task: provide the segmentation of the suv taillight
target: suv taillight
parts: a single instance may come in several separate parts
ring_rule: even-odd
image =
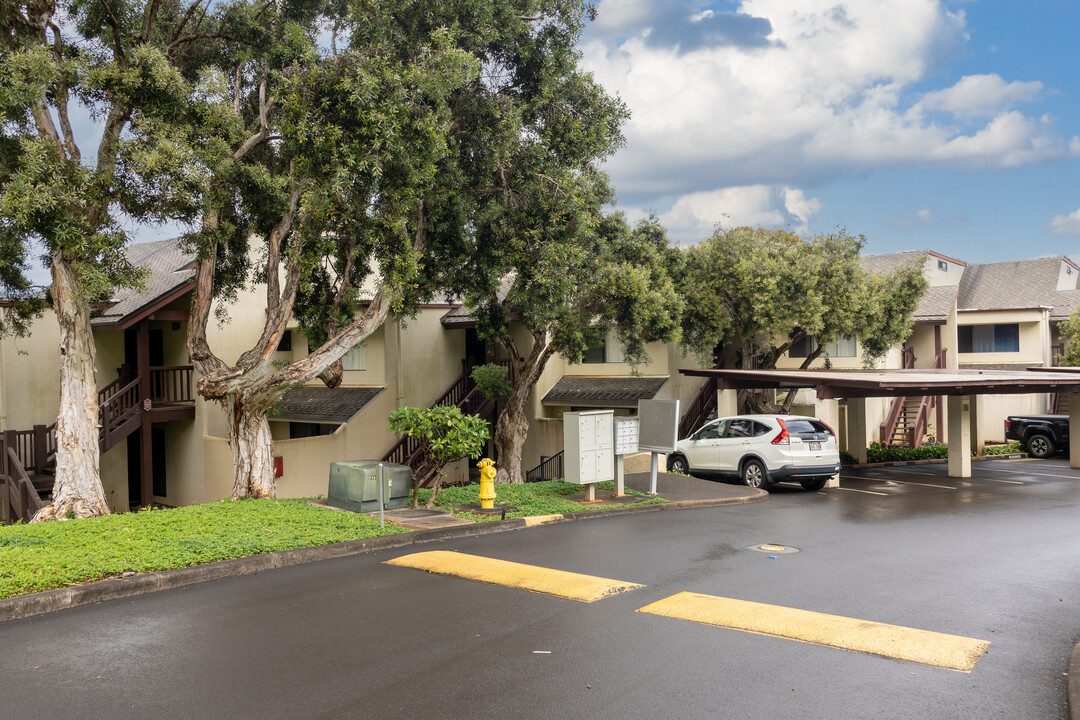
[[[788,431],[784,422],[781,418],[776,418],[777,421],[780,427],[780,432],[776,437],[772,439],[771,444],[778,445],[790,445],[790,439]]]

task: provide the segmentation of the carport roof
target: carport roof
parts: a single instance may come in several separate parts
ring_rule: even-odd
[[[1046,369],[1036,372],[1025,370],[955,370],[941,369],[816,371],[812,370],[760,370],[680,369],[681,373],[690,376],[717,377],[720,389],[781,389],[814,388],[822,399],[873,397],[1044,393],[1080,391],[1080,373],[1057,369]]]

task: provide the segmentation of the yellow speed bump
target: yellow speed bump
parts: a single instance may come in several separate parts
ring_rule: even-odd
[[[858,651],[940,667],[970,672],[990,643],[981,640],[797,609],[687,592],[682,592],[642,608],[637,611],[843,649]]]
[[[386,561],[386,564],[408,567],[536,592],[584,602],[593,602],[612,595],[642,587],[642,585],[490,558],[447,551],[430,551],[407,555]]]

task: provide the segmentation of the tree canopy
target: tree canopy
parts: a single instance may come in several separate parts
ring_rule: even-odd
[[[872,275],[862,263],[860,253],[866,239],[840,231],[804,240],[784,230],[740,228],[719,231],[704,242],[686,249],[680,287],[686,306],[682,322],[685,346],[710,365],[721,357],[725,367],[769,368],[796,343],[809,336],[823,339],[802,363],[805,368],[820,355],[826,341],[838,335],[855,335],[862,345],[864,363],[871,364],[908,337],[912,326],[912,315],[928,284],[919,265],[899,268],[885,275]]]

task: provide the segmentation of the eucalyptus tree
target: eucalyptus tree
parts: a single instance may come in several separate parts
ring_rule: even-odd
[[[870,365],[911,333],[913,313],[928,284],[920,266],[901,267],[884,276],[871,275],[863,265],[860,254],[866,240],[842,230],[805,241],[787,231],[745,227],[718,231],[705,241],[684,250],[684,271],[679,288],[687,306],[682,321],[685,347],[706,362],[711,358],[729,368],[769,369],[796,344],[806,339],[853,335],[861,341],[864,363]],[[801,362],[805,370],[824,351],[823,342]]]
[[[3,0],[0,11],[0,245],[4,249],[0,281],[17,290],[30,290],[24,276],[32,246],[40,247],[51,271],[50,300],[59,325],[61,368],[53,501],[35,519],[91,516],[109,513],[100,481],[95,349],[90,324],[91,302],[106,298],[115,287],[139,285],[139,273],[127,263],[123,250],[129,238],[124,228],[124,214],[142,221],[183,220],[200,183],[184,183],[188,159],[172,151],[177,130],[191,122],[188,101],[208,47],[222,38],[221,9],[211,9],[209,0],[179,3],[156,0]]]
[[[216,105],[223,110],[214,142],[200,144],[201,160],[209,174],[200,230],[188,238],[199,254],[187,347],[199,374],[199,393],[223,405],[234,462],[233,498],[275,496],[268,414],[288,389],[322,376],[332,385],[340,381],[340,357],[378,328],[390,312],[408,312],[424,289],[422,258],[426,242],[426,194],[434,184],[438,162],[444,156],[451,117],[447,96],[478,73],[474,58],[455,48],[452,35],[441,27],[412,38],[408,53],[389,52],[384,34],[347,43],[336,34],[346,25],[336,18],[330,52],[321,51],[316,42],[331,10],[350,13],[347,19],[361,23],[367,13],[378,23],[394,3],[371,0],[340,6],[255,3],[243,9],[260,23],[250,26],[254,39],[222,57]],[[236,359],[218,357],[207,341],[207,329],[215,299],[226,299],[255,283],[266,284],[266,313],[260,339]],[[271,359],[294,312],[315,348],[305,357],[279,368]],[[371,274],[377,291],[363,303],[357,292]],[[261,247],[252,253],[248,241],[260,237]]]
[[[447,289],[481,302],[511,267],[518,268],[523,285],[539,290],[545,257],[552,281],[562,272],[590,266],[579,257],[596,244],[597,208],[610,197],[594,165],[618,146],[625,108],[578,68],[577,39],[592,10],[580,0],[334,0],[321,27],[331,27],[329,56],[300,66],[273,53],[239,56],[231,70],[235,114],[247,131],[207,162],[219,180],[208,197],[202,231],[193,238],[199,248],[198,283],[189,332],[189,353],[201,373],[200,392],[226,406],[236,469],[233,497],[273,494],[270,439],[265,415],[289,387],[318,377],[333,385],[341,356],[393,314],[407,316],[421,299]],[[252,277],[266,282],[268,313],[261,339],[232,366],[213,356],[204,335],[213,297],[226,296]],[[270,358],[291,315],[316,347],[307,357],[275,370]],[[284,31],[289,17],[265,16],[264,25],[310,57],[315,51],[311,32]],[[259,270],[247,267],[245,239],[252,230],[266,239]],[[365,280],[374,290],[370,299],[357,295]]]
[[[580,362],[586,350],[605,341],[612,329],[630,364],[648,362],[646,343],[678,341],[681,304],[671,274],[678,255],[668,244],[664,229],[651,217],[631,229],[621,214],[605,215],[601,212],[610,196],[605,177],[599,174],[582,174],[577,189],[563,188],[586,199],[579,207],[569,203],[536,224],[536,231],[502,252],[499,264],[492,265],[488,292],[471,296],[481,335],[498,344],[509,359],[511,386],[496,423],[493,437],[500,466],[506,469],[512,482],[523,482],[521,457],[529,426],[525,408],[530,394],[552,356],[558,353],[571,362]],[[508,287],[494,284],[500,269],[513,281]]]

